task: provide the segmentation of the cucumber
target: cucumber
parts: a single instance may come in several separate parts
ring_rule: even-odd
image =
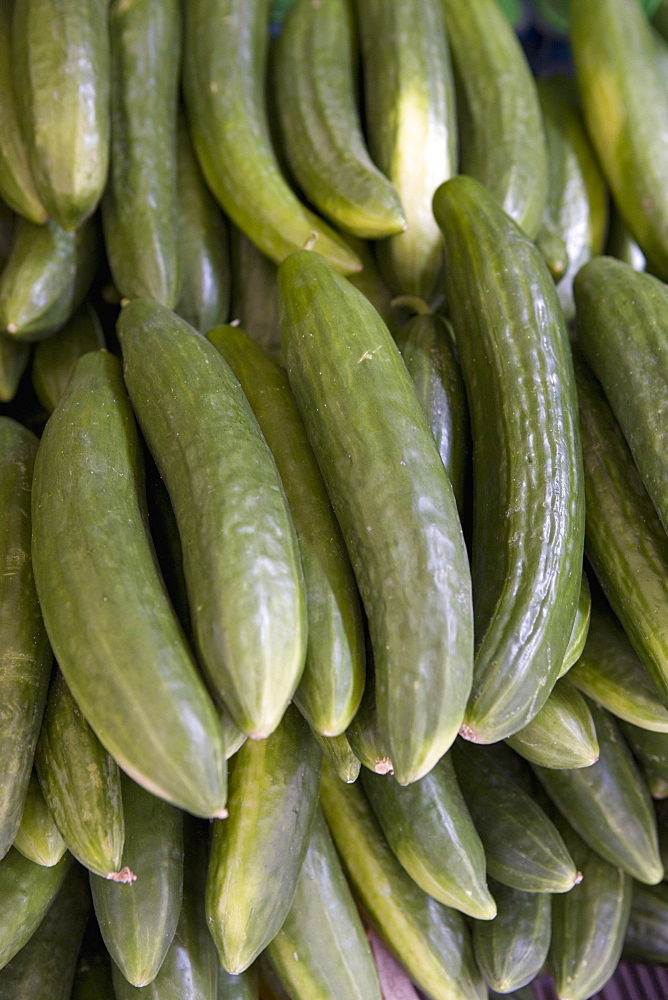
[[[60,834],[40,788],[37,776],[33,770],[30,778],[20,826],[17,831],[13,846],[34,863],[49,867],[57,864],[68,849]]]
[[[117,358],[105,352],[92,352],[80,358],[65,392],[42,437],[34,478],[32,555],[41,607],[56,657],[71,692],[98,739],[122,768],[153,792],[199,815],[215,816],[225,808],[226,766],[217,717],[165,592],[146,525],[143,473],[138,437]]]
[[[0,784],[0,859],[9,851],[20,824],[47,693],[52,657],[37,598],[30,555],[31,535],[30,497],[34,463],[39,442],[33,433],[9,417],[0,416],[0,756],[3,778]]]
[[[346,783],[353,783],[360,776],[361,762],[352,749],[345,733],[332,737],[323,736],[312,729],[313,736],[339,778]]]
[[[461,145],[460,172],[478,180],[485,187],[503,210],[532,238],[538,233],[546,201],[548,189],[548,164],[546,144],[535,82],[518,40],[495,0],[442,0],[453,55]]]
[[[49,867],[36,864],[12,848],[0,862],[0,969],[4,968],[29,940],[39,925],[58,892],[73,862],[72,856],[66,853],[56,865]]]
[[[664,966],[668,959],[668,885],[664,883],[656,886],[645,886],[634,883],[630,915],[624,942],[624,958],[643,963],[660,963]]]
[[[360,706],[354,718],[346,731],[346,735],[353,751],[363,766],[378,774],[394,774],[394,769],[387,746],[379,730],[375,691],[375,681],[372,670],[368,670],[364,693]]]
[[[317,808],[307,850],[298,880],[293,903],[279,932],[267,946],[266,955],[278,978],[293,1000],[312,1000],[316,997],[326,1000],[381,1000],[381,991],[378,975],[363,926],[321,810]]]
[[[259,1000],[259,979],[257,966],[253,966],[243,974],[235,975],[227,972],[220,966],[218,970],[218,990],[215,1000]]]
[[[647,788],[653,800],[657,801],[661,801],[668,798],[668,782],[645,764],[642,769]]]
[[[338,235],[299,201],[284,179],[271,142],[264,95],[264,79],[268,48],[269,0],[193,0],[188,4],[185,22],[184,92],[193,144],[207,184],[231,220],[275,263],[280,263],[288,253],[316,237],[318,249],[336,268],[347,274],[361,269],[361,265],[356,255]]]
[[[271,359],[280,363],[280,337],[278,319],[278,294],[276,265],[261,253],[255,245],[239,230],[234,225],[231,229],[232,272],[232,301],[230,314],[263,350]]]
[[[597,760],[599,751],[593,719],[586,702],[576,687],[566,677],[557,682],[542,708],[529,723],[515,734],[507,738],[508,745],[525,759],[548,768],[568,768],[587,767]]]
[[[668,783],[668,734],[653,732],[627,722],[621,721],[621,728],[625,737],[641,767],[646,767]]]
[[[382,275],[372,249],[372,244],[348,235],[347,240],[358,255],[363,265],[362,270],[348,276],[348,280],[369,300],[394,336],[401,325],[406,321],[408,314],[405,309],[398,305]]]
[[[295,703],[314,730],[327,737],[335,737],[343,733],[358,709],[364,685],[365,661],[364,641],[358,595],[346,548],[286,375],[239,327],[226,326],[209,331],[208,338],[220,352],[239,381],[277,464],[295,526],[304,576],[308,622],[308,639],[304,672],[294,696]]]
[[[111,962],[101,937],[95,916],[89,918],[77,964],[72,991],[71,1000],[114,1000],[114,994],[112,981]]]
[[[587,577],[583,570],[579,599],[574,623],[565,657],[559,674],[559,678],[563,677],[579,659],[585,646],[589,628],[591,612],[591,593]]]
[[[489,921],[475,921],[472,934],[473,945],[476,961],[489,987],[505,994],[525,986],[538,975],[548,954],[551,932],[551,896],[547,893],[533,893],[525,892],[492,882],[491,887],[498,909],[496,919]]]
[[[183,546],[185,576],[197,650],[215,693],[226,704],[239,728],[259,740],[276,728],[303,672],[306,653],[306,599],[296,534],[276,464],[235,375],[216,348],[175,314],[149,299],[136,299],[122,310],[116,328],[123,352],[125,381],[144,436],[167,486]]]
[[[289,707],[277,730],[265,740],[246,742],[232,760],[230,777],[229,818],[214,825],[206,892],[206,909],[209,928],[217,947],[221,964],[226,971],[235,974],[245,971],[280,929],[290,908],[306,850],[316,808],[322,755],[311,735],[309,728],[294,707]]]
[[[113,280],[121,296],[129,298],[145,295],[172,309],[179,297],[181,279],[178,249],[177,211],[177,118],[178,88],[181,48],[181,12],[178,0],[111,0],[108,7],[111,49],[111,157],[109,178],[102,203],[102,219],[105,243]]]
[[[436,284],[442,264],[442,240],[431,210],[431,201],[436,188],[457,170],[457,128],[453,78],[441,0],[357,0],[355,6],[360,32],[364,76],[366,121],[370,152],[377,165],[390,179],[398,191],[408,227],[406,232],[383,241],[377,248],[382,273],[395,294],[428,297]]]
[[[453,492],[410,378],[388,329],[366,299],[314,252],[297,251],[278,268],[282,347],[289,379],[345,540],[369,623],[374,658],[379,727],[401,785],[426,775],[451,744],[462,721],[472,666],[472,619],[468,560]]]
[[[32,382],[39,401],[49,412],[53,411],[64,392],[77,360],[83,353],[105,348],[105,339],[98,316],[91,304],[86,301],[59,332],[38,343],[34,352],[32,366]]]
[[[544,704],[562,667],[576,616],[581,579],[584,532],[584,486],[571,355],[562,312],[551,277],[538,250],[475,179],[458,176],[440,187],[434,199],[434,211],[445,238],[447,295],[471,413],[474,475],[473,580],[476,635],[473,687],[461,732],[467,739],[488,743],[508,736],[525,726]]]
[[[402,868],[387,844],[359,785],[344,786],[325,763],[321,788],[321,806],[353,891],[369,922],[404,967],[413,982],[431,1000],[486,1000],[486,989],[474,960],[469,931],[461,914],[426,895]]]
[[[74,231],[96,209],[106,182],[109,158],[110,115],[109,111],[110,61],[109,55],[108,0],[14,0],[12,35],[12,57],[14,84],[19,106],[22,129],[28,148],[30,163],[38,192],[47,212],[59,226],[68,231]]]
[[[550,207],[546,206],[540,228],[534,239],[536,245],[545,260],[553,280],[557,283],[562,279],[568,267],[568,251],[564,240],[559,232]]]
[[[611,211],[611,217],[605,253],[625,263],[639,271],[646,271],[647,263],[645,256],[618,213],[613,207]]]
[[[136,987],[144,987],[155,979],[173,938],[181,910],[183,890],[183,817],[181,812],[147,792],[123,774],[121,780],[125,817],[125,841],[122,860],[125,867],[138,874],[135,884],[122,884],[90,874],[90,882],[95,912],[106,948],[123,976]]]
[[[30,349],[30,344],[16,341],[0,332],[0,403],[11,402],[16,395],[21,378],[28,364]]]

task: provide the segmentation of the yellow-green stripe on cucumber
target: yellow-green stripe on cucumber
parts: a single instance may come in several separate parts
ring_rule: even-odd
[[[548,953],[551,931],[551,902],[553,897],[548,893],[531,893],[519,890],[491,881],[490,885],[498,910],[496,918],[490,921],[474,921],[472,933],[473,947],[476,961],[489,987],[505,995],[528,984],[540,973]]]
[[[546,767],[563,768],[587,767],[597,760],[599,751],[594,724],[586,702],[575,686],[566,678],[558,680],[542,708],[527,725],[505,740],[514,751],[528,760]]]
[[[27,858],[35,863],[49,867],[56,865],[66,852],[67,847],[59,832],[48,805],[41,790],[35,770],[31,774],[20,826],[12,845]]]
[[[312,730],[314,737],[339,779],[346,783],[354,783],[359,776],[361,768],[361,762],[354,752],[345,733],[332,737],[323,736],[316,731]]]

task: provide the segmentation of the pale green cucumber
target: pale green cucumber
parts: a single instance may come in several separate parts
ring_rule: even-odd
[[[587,577],[583,570],[580,592],[576,614],[571,635],[559,676],[559,678],[563,677],[579,659],[585,646],[589,628],[591,612],[591,594]]]
[[[489,987],[501,993],[505,994],[527,985],[540,973],[548,954],[551,932],[551,895],[547,893],[533,893],[525,892],[491,881],[490,887],[497,905],[498,910],[495,920],[475,921],[472,934],[473,946],[476,961]]]
[[[557,682],[546,702],[531,722],[506,740],[509,746],[528,761],[550,768],[568,768],[587,767],[598,759],[599,749],[593,720],[586,702],[574,684],[566,677]]]
[[[346,734],[353,751],[363,765],[377,774],[395,773],[389,754],[388,747],[379,730],[375,691],[375,682],[372,669],[368,669],[364,692],[360,706],[354,718],[347,729]]]
[[[26,858],[15,849],[11,849],[0,862],[0,968],[1,970],[28,941],[41,922],[59,890],[73,862],[72,856],[67,853],[55,866],[49,867],[36,864]]]
[[[352,749],[345,733],[332,737],[323,736],[313,729],[313,736],[339,778],[346,783],[353,783],[360,776],[361,762]]]
[[[59,832],[40,787],[36,773],[33,771],[30,778],[21,821],[14,840],[13,846],[27,858],[35,863],[49,867],[56,865],[68,849]]]
[[[34,351],[32,366],[32,383],[39,400],[50,413],[55,408],[66,387],[77,360],[83,353],[105,348],[105,339],[99,319],[91,303],[84,303],[81,307],[60,331],[39,342]]]

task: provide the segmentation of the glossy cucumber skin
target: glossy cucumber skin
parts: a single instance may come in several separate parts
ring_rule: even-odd
[[[450,746],[460,726],[469,687],[472,656],[472,622],[469,565],[453,492],[404,363],[385,325],[368,301],[314,252],[302,251],[293,253],[278,270],[282,345],[288,376],[347,546],[368,620],[375,662],[376,697],[381,735],[387,743],[397,780],[405,785],[427,773]],[[377,462],[379,448],[383,450],[384,462]]]
[[[646,886],[634,883],[630,915],[624,945],[624,957],[629,959],[646,963],[666,963],[668,959],[668,936],[666,932],[668,917],[668,887],[665,883],[655,886]]]
[[[150,297],[170,308],[174,307],[180,291],[180,270],[177,241],[177,122],[178,78],[181,49],[181,11],[177,0],[109,0],[109,19],[111,46],[111,155],[109,179],[102,203],[102,215],[105,243],[114,282],[121,295],[130,298],[141,296]]]
[[[67,854],[53,867],[40,866],[27,859],[15,849],[11,849],[0,862],[0,970],[4,967],[32,936],[58,892],[73,861],[71,855]]]
[[[559,676],[559,678],[563,677],[580,658],[586,642],[590,623],[591,609],[591,593],[587,577],[583,571],[578,605],[571,635]]]
[[[56,406],[66,387],[77,360],[84,353],[105,348],[105,340],[101,325],[94,308],[88,303],[84,303],[64,327],[55,334],[39,342],[34,352],[32,367],[32,381],[39,400],[45,408],[51,412]]]
[[[431,200],[437,187],[457,170],[457,129],[453,80],[446,32],[440,0],[357,0],[355,6],[360,33],[365,87],[366,120],[371,154],[379,167],[391,180],[399,193],[408,228],[406,232],[383,241],[377,248],[384,277],[395,294],[409,294],[427,298],[434,289],[442,263],[442,241],[431,210]]]
[[[594,724],[587,704],[575,685],[565,678],[558,681],[540,711],[527,725],[507,739],[508,745],[527,760],[549,768],[568,768],[587,767],[598,759],[598,746]]]
[[[0,757],[2,761],[3,780],[0,784],[0,859],[7,853],[19,826],[45,703],[52,661],[52,656],[36,593],[30,554],[31,540],[31,486],[38,441],[34,434],[11,418],[0,416]]]
[[[175,314],[149,299],[136,299],[122,310],[116,328],[123,352],[125,381],[144,436],[167,487],[183,545],[185,577],[197,649],[216,694],[226,704],[239,728],[256,738],[263,738],[276,728],[304,670],[307,638],[306,600],[297,539],[277,466],[249,405],[230,367],[214,346]]]
[[[503,210],[533,239],[540,226],[548,190],[548,160],[542,121],[535,83],[517,38],[494,0],[441,0],[451,41],[458,94],[458,118],[461,124],[460,172],[475,178],[484,185]]]
[[[326,737],[313,730],[313,734],[324,755],[339,778],[346,783],[354,783],[359,776],[361,768],[361,762],[352,749],[345,733],[332,737]]]
[[[193,143],[207,184],[231,220],[275,263],[280,263],[290,251],[304,246],[313,234],[317,234],[317,247],[344,274],[357,271],[361,265],[356,255],[334,231],[300,202],[286,183],[271,143],[263,88],[268,42],[269,0],[192,0],[187,9],[184,60],[184,93]]]
[[[220,966],[218,972],[218,991],[215,1000],[258,1000],[259,994],[259,981],[257,964],[245,972],[238,975],[230,974]]]
[[[67,848],[60,834],[40,788],[37,776],[33,770],[29,783],[20,825],[13,844],[24,856],[35,863],[48,867],[56,865],[64,855]]]
[[[358,710],[347,730],[346,735],[353,751],[363,765],[375,773],[380,774],[393,774],[394,770],[387,745],[379,730],[375,691],[375,681],[373,673],[368,664],[364,693]]]
[[[441,187],[434,198],[434,214],[444,233],[446,253],[446,288],[471,415],[474,478],[473,577],[476,641],[473,686],[461,732],[475,742],[494,742],[522,728],[540,709],[558,677],[570,639],[580,590],[584,536],[584,490],[575,387],[569,343],[554,285],[539,251],[476,180],[458,176]]]
[[[489,987],[502,993],[507,993],[526,985],[538,975],[548,954],[551,930],[551,895],[547,893],[527,893],[493,882],[491,886],[498,909],[496,919],[489,921],[476,921],[473,926],[472,938],[475,957]]]
[[[275,732],[263,741],[247,741],[233,758],[230,777],[229,818],[214,824],[206,892],[206,909],[209,928],[217,947],[222,967],[234,975],[245,971],[279,930],[290,908],[305,853],[317,803],[322,754],[311,735],[308,725],[294,708],[290,707]]]
[[[124,770],[150,790],[198,815],[214,816],[225,807],[226,767],[216,714],[166,595],[147,528],[144,495],[144,477],[139,442],[118,359],[105,352],[93,352],[80,357],[67,389],[42,436],[34,478],[32,554],[41,608],[58,663],[72,693],[100,742]],[[133,667],[129,684],[127,669]]]
[[[12,49],[15,90],[19,99],[21,122],[36,186],[47,211],[57,224],[67,231],[73,231],[94,211],[101,197],[108,171],[110,122],[109,103],[110,72],[108,14],[109,0],[14,0]]]
[[[304,578],[308,623],[308,639],[305,668],[293,699],[313,728],[325,736],[338,736],[345,730],[358,709],[363,690],[365,669],[364,641],[358,595],[346,548],[286,375],[240,328],[227,326],[210,331],[208,338],[222,354],[239,381],[277,464],[295,526]]]

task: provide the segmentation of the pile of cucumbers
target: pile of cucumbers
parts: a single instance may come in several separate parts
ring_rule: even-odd
[[[277,37],[270,36],[270,0],[2,0],[0,25],[0,1000],[264,1000],[382,1000],[394,1000],[366,936],[372,928],[428,1000],[482,1000],[500,994],[531,997],[534,978],[549,973],[559,1000],[588,1000],[613,974],[620,958],[668,963],[668,317],[668,0],[573,0],[567,17],[576,75],[536,80],[498,0],[292,0]]]

